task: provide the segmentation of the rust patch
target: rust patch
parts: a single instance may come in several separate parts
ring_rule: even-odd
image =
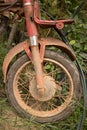
[[[23,41],[25,42],[22,42],[17,45],[11,49],[10,50],[7,54],[5,58],[4,59],[3,66],[2,67],[4,78],[4,83],[6,80],[6,78],[8,67],[11,61],[14,57],[15,56],[19,53],[23,51],[24,50],[24,46],[27,42],[28,41]]]
[[[63,42],[57,39],[51,38],[41,38],[39,41],[41,48],[40,46],[40,51],[41,61],[43,61],[44,54],[45,48],[45,46],[53,46],[51,45],[56,46],[63,51],[69,56],[72,61],[76,59],[76,57],[74,53],[73,52],[70,47],[69,47]]]
[[[75,60],[76,58],[76,57],[72,50],[63,42],[59,40],[52,38],[42,38],[38,41],[40,45],[40,55],[41,63],[43,61],[45,50],[45,46],[49,46],[53,45],[56,46],[62,50],[67,54],[68,54],[68,56],[72,59],[70,60]],[[10,50],[6,56],[4,60],[2,70],[3,70],[4,80],[5,83],[6,79],[6,78],[8,67],[11,61],[14,57],[15,56],[19,53],[24,50],[26,51],[25,46],[27,46],[27,52],[29,54],[26,54],[30,56],[29,57],[32,61],[32,59],[29,48],[28,47],[29,46],[27,40],[25,41],[20,43]]]

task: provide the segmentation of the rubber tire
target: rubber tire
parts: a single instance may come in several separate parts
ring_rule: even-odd
[[[73,63],[73,62],[59,54],[58,53],[47,50],[45,52],[45,58],[49,58],[54,60],[60,63],[67,69],[71,76],[73,81],[74,87],[74,92],[73,94],[74,100],[73,104],[71,101],[72,105],[68,105],[67,108],[57,115],[50,117],[44,117],[46,118],[39,117],[35,117],[35,120],[38,122],[44,123],[45,122],[53,122],[58,120],[62,120],[64,119],[72,113],[77,105],[78,99],[82,98],[81,97],[81,88],[79,74],[77,69]],[[27,55],[24,55],[21,57],[16,61],[15,62],[11,67],[7,75],[6,86],[6,93],[9,100],[11,104],[17,111],[20,115],[25,117],[29,118],[33,115],[31,115],[24,110],[20,106],[17,102],[14,96],[12,84],[13,84],[13,81],[15,74],[20,67],[25,63],[28,61],[29,61],[29,59]]]

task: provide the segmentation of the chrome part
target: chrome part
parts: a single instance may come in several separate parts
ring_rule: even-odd
[[[37,36],[31,36],[30,38],[31,46],[37,46],[38,45],[37,40]]]
[[[23,6],[29,6],[33,4],[31,2],[27,2],[23,4],[25,5]]]

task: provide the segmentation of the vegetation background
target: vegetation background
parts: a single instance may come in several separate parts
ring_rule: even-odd
[[[8,52],[7,45],[8,31],[7,34],[0,38],[0,130],[46,130],[76,130],[76,128],[81,116],[83,108],[83,101],[80,102],[74,113],[64,121],[57,122],[52,124],[53,123],[41,124],[37,123],[32,120],[34,119],[29,119],[31,120],[21,118],[14,112],[7,99],[5,92],[5,86],[3,82],[2,66],[4,58],[7,52]],[[69,29],[67,37],[70,42],[70,43],[74,49],[77,56],[85,74],[85,78],[87,79],[87,2],[85,2],[79,13],[75,18],[75,22],[72,26],[71,24]],[[46,12],[50,13],[55,19],[64,19],[71,18],[75,10],[82,0],[44,0],[40,0],[41,8],[44,8]],[[49,29],[51,30],[40,30],[40,34],[42,35],[42,33],[45,37],[50,36],[57,37],[57,34],[53,31],[55,30]],[[83,130],[87,130],[87,115],[84,122]],[[47,18],[45,14],[42,13],[42,18],[45,19]],[[21,26],[19,26],[18,30],[19,32],[21,28],[23,28],[21,23]],[[64,31],[65,31],[67,27],[65,25]],[[21,19],[21,22],[19,21],[20,24],[22,21]],[[14,42],[16,42],[15,40]]]

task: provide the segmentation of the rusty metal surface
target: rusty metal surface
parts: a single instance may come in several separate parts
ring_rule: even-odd
[[[62,52],[64,52],[69,56],[71,60],[75,60],[76,58],[75,54],[74,54],[70,48],[63,42],[57,39],[51,38],[42,38],[39,40],[40,46],[41,44],[40,51],[41,61],[43,61],[44,54],[45,48],[45,46],[53,46],[51,45],[56,46],[60,49],[64,51]]]
[[[10,0],[7,0],[3,1],[5,0],[0,0],[0,13],[5,16],[8,16],[6,15],[8,11],[8,13],[13,12],[19,14],[20,11],[21,13],[21,9],[23,13],[23,9],[21,5],[21,1],[18,1],[16,5],[12,7],[10,5],[15,2],[15,0],[11,0],[11,3]],[[9,8],[8,9],[8,7],[9,7]]]
[[[52,46],[52,45],[56,46],[60,49],[63,50],[67,55],[68,53],[68,56],[72,59],[70,60],[75,60],[76,58],[76,57],[71,50],[66,44],[59,40],[52,38],[42,38],[38,41],[41,47],[40,48],[40,57],[42,62],[43,60],[45,51],[45,47],[48,46]],[[8,67],[11,61],[14,57],[15,56],[22,51],[23,51],[24,49],[28,56],[29,53],[30,59],[32,59],[32,56],[30,51],[30,49],[28,53],[28,46],[29,46],[27,42],[28,41],[23,41],[25,42],[22,42],[17,45],[9,51],[5,58],[3,64],[3,68],[2,66],[3,70],[4,77],[4,81],[5,83],[7,73]],[[25,49],[26,47],[27,45],[27,49]]]
[[[32,57],[31,52],[29,48],[29,44],[28,46],[27,41],[24,45],[24,49],[27,55],[32,62]]]
[[[33,5],[32,4],[28,5],[25,4],[29,1],[26,1],[24,0],[23,5],[24,3],[24,8],[23,6],[25,17],[26,23],[26,27],[28,34],[29,37],[36,36],[38,35],[38,32],[36,24],[34,21],[33,19],[32,21],[33,17],[33,11],[34,13]],[[29,2],[31,3],[34,1]]]
[[[28,41],[23,41],[25,42],[22,42],[17,45],[10,50],[6,56],[4,60],[2,68],[4,77],[4,83],[6,79],[6,75],[7,73],[8,67],[10,63],[14,57],[15,56],[19,53],[23,51],[24,50],[24,46],[27,42]]]
[[[40,40],[38,41],[40,45],[40,57],[42,62],[43,60],[43,59],[45,51],[45,47],[48,46],[53,46],[51,45],[56,46],[58,47],[58,48],[62,50],[69,56],[71,60],[75,60],[76,58],[76,57],[72,50],[63,42],[57,39],[51,38],[40,38],[42,39],[38,39]],[[32,60],[32,56],[30,51],[28,47],[28,44],[25,45],[25,50],[30,59]],[[29,51],[29,52],[28,53],[28,51]]]
[[[39,18],[40,14],[39,16],[40,10],[39,6],[38,1],[34,1],[34,11],[35,9],[34,14],[34,20],[37,24],[44,25],[45,28],[45,26],[48,27],[52,27],[53,26],[59,28],[57,29],[62,29],[64,26],[64,24],[71,24],[75,21],[73,19],[63,20],[43,20]]]
[[[36,94],[38,94],[33,85],[35,85],[36,84],[34,80],[32,78],[33,77],[29,78],[30,84],[26,83],[28,80],[22,81],[24,80],[20,80],[23,82],[19,82],[18,79],[20,78],[21,72],[22,72],[23,75],[23,72],[24,72],[25,80],[27,76],[26,74],[27,70],[26,71],[22,71],[23,70],[27,68],[24,66],[28,65],[28,68],[31,62],[23,63],[25,64],[21,66],[17,71],[15,75],[14,81],[13,84],[13,89],[14,95],[17,101],[17,102],[20,106],[20,107],[26,111],[26,109],[28,113],[33,116],[42,118],[44,119],[46,117],[50,118],[51,117],[61,113],[63,110],[67,109],[67,106],[71,104],[70,103],[72,100],[74,92],[72,77],[71,76],[67,69],[57,62],[53,60],[51,60],[48,58],[44,59],[48,62],[50,62],[55,63],[53,64],[59,67],[63,70],[65,75],[67,75],[67,78],[69,78],[65,81],[69,81],[68,84],[67,96],[65,96],[65,97],[61,103],[62,104],[57,104],[59,103],[55,102],[55,99],[59,100],[58,99],[61,95],[61,94],[62,90],[62,85],[68,82],[63,82],[63,84],[61,83],[60,86],[56,81],[56,85],[55,87],[55,82],[52,77],[50,79],[49,73],[47,74],[49,75],[44,78],[45,82],[46,86],[47,84],[47,92],[43,97],[43,99]],[[28,90],[26,94],[28,94],[28,99],[27,97],[24,101],[24,97],[21,95],[24,94],[26,96],[23,90],[24,90],[25,87],[26,89],[26,85]],[[31,74],[33,74],[33,68],[30,73],[29,75],[34,77],[34,75],[32,75]],[[22,89],[20,91],[20,87],[19,87],[20,85]],[[51,92],[48,92],[50,88]],[[65,90],[64,92],[63,90],[64,93],[62,93],[63,94],[65,94]],[[19,92],[22,91],[23,93]],[[51,94],[51,95],[48,94],[52,93]],[[52,89],[51,87],[52,84]],[[60,92],[60,93],[56,93],[59,92]],[[32,81],[30,80],[32,79]],[[23,84],[24,82],[25,84]],[[31,84],[31,88],[30,86]],[[54,96],[55,94],[55,98]],[[50,106],[50,110],[49,108]],[[29,68],[28,69],[29,71]],[[22,76],[21,77],[22,79]],[[23,88],[22,86],[23,85]],[[53,91],[55,92],[52,92]],[[63,96],[65,95],[62,95]]]
[[[38,46],[32,46],[31,49],[32,53],[32,57],[35,71],[36,77],[37,86],[36,86],[38,90],[38,94],[43,95],[44,95],[45,89],[43,77],[43,73],[41,61],[40,56],[39,50]]]
[[[44,75],[43,79],[44,81],[44,85],[46,86],[45,91],[43,96],[41,96],[38,94],[38,90],[36,86],[37,85],[36,80],[34,77],[30,82],[29,90],[32,96],[35,100],[44,101],[49,101],[55,94],[57,87],[54,79],[52,78],[54,77]]]
[[[16,1],[14,0],[4,0],[4,2],[8,3],[12,3]]]

